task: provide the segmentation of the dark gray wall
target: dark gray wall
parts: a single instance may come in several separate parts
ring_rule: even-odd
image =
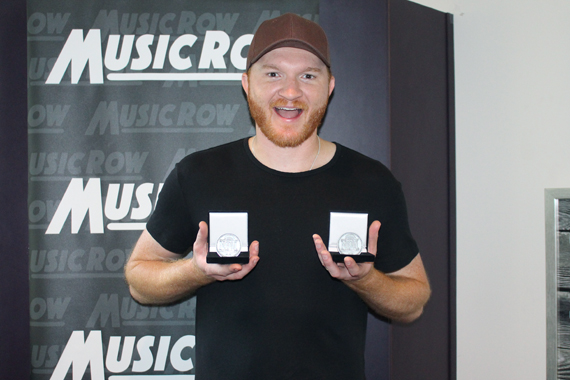
[[[401,181],[407,201],[411,228],[420,248],[422,256],[432,287],[432,297],[420,319],[410,326],[392,326],[392,364],[391,379],[396,380],[425,379],[455,379],[455,278],[455,201],[453,69],[452,32],[451,16],[404,0],[389,0],[390,26],[390,113],[391,135],[391,168],[396,177]]]
[[[390,153],[389,139],[388,84],[388,20],[386,0],[353,0],[349,2],[340,0],[320,0],[320,23],[327,33],[331,51],[332,72],[336,79],[336,86],[324,124],[320,132],[323,137],[332,141],[336,141],[389,165]]]
[[[29,347],[28,288],[27,215],[27,140],[26,63],[26,0],[3,0],[0,9],[0,208],[0,373],[1,379],[29,379]]]

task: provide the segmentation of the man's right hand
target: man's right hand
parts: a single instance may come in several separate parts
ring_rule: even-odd
[[[195,242],[193,246],[193,256],[192,260],[197,269],[202,272],[205,276],[212,278],[218,281],[237,280],[244,278],[250,272],[254,269],[259,259],[259,242],[255,241],[250,244],[249,251],[249,262],[243,265],[239,264],[207,264],[206,259],[208,251],[208,225],[202,221],[199,225],[199,231]]]
[[[141,235],[125,267],[125,275],[132,297],[141,303],[146,304],[168,304],[190,296],[199,288],[215,281],[234,280],[241,279],[251,272],[259,260],[259,243],[255,241],[251,243],[249,263],[244,265],[237,264],[225,265],[205,263],[208,250],[208,225],[202,221],[193,248],[193,258],[184,260],[180,255],[163,248],[145,229]]]

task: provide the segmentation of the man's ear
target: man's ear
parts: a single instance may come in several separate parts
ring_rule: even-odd
[[[242,80],[241,78],[242,83],[242,87],[247,95],[248,95],[249,87],[248,79],[248,75],[247,72],[242,74]]]
[[[329,96],[331,95],[334,89],[335,85],[335,77],[331,75],[331,77],[329,81]]]

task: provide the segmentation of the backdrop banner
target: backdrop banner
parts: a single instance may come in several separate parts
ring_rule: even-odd
[[[158,379],[194,379],[195,303],[193,299],[165,307],[144,307],[132,300],[123,277],[123,267],[155,204],[164,179],[178,161],[187,154],[254,134],[254,130],[240,82],[253,32],[265,20],[290,11],[318,22],[318,0],[282,1],[152,0],[93,0],[86,2],[67,0],[28,0],[28,62],[29,96],[28,128],[29,138],[30,308],[32,379],[134,379],[151,375]]]

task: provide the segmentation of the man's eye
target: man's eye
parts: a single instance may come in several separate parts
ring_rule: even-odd
[[[304,77],[306,79],[314,79],[315,77],[314,75],[310,74],[305,74]]]
[[[267,76],[272,77],[277,77],[278,75],[277,73],[273,72],[267,74],[269,75]]]

